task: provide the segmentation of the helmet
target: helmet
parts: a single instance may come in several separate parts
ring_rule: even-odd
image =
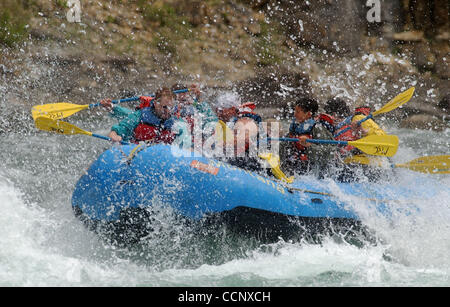
[[[241,99],[239,95],[237,93],[233,92],[224,92],[217,97],[216,101],[216,108],[219,109],[238,108],[241,104]]]

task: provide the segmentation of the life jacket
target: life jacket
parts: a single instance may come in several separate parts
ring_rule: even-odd
[[[304,135],[305,135],[309,138],[312,138],[312,131],[317,122],[313,119],[309,119],[302,123],[296,123],[295,120],[291,123],[289,130],[289,137],[294,138]],[[299,159],[303,161],[309,160],[308,159],[306,152],[306,147],[300,144],[300,142],[294,142],[294,145],[297,150],[296,154]]]
[[[257,141],[256,147],[259,147],[259,139],[262,119],[261,116],[254,112],[256,106],[254,102],[247,102],[236,108],[237,112],[236,116],[232,117],[227,123],[219,120],[219,124],[220,124],[219,128],[221,129],[225,140],[227,135],[233,131],[236,123],[240,118],[250,118],[254,120],[258,128]],[[250,146],[249,142],[245,142],[245,152],[246,156],[249,152]]]
[[[145,108],[152,107],[153,105],[153,103],[154,97],[146,96],[140,96],[139,98],[140,104],[137,108],[136,106],[136,110],[144,109]]]
[[[259,146],[260,124],[262,120],[261,116],[254,112],[254,110],[256,106],[254,102],[247,102],[237,107],[238,111],[236,116],[230,119],[230,121],[226,123],[224,123],[230,130],[234,130],[235,123],[241,118],[250,118],[254,120],[258,128],[257,141],[257,147]],[[250,147],[250,145],[247,141],[245,144],[245,151],[247,154]],[[225,134],[225,131],[222,132]]]
[[[334,134],[335,130],[335,121],[334,117],[325,113],[322,113],[314,119],[318,122],[320,123],[328,130],[333,134]]]
[[[341,123],[335,125],[335,133],[333,134],[337,134],[340,133],[338,132],[343,130],[344,126],[348,127],[351,123],[354,116],[359,115],[363,115],[368,116],[371,112],[371,108],[369,107],[363,106],[365,107],[359,107],[354,110],[353,114],[352,114],[344,119]]]
[[[328,130],[333,134],[339,134],[340,131],[344,130],[349,127],[351,127],[350,123],[351,123],[352,116],[345,119],[340,123],[336,125],[335,119],[333,116],[323,113],[316,118],[316,122],[320,123]],[[354,132],[350,129],[334,138],[335,140],[340,141],[352,141],[357,140],[357,137],[352,133]],[[340,148],[340,152],[344,154],[354,149],[354,147],[350,145],[345,146]]]
[[[354,134],[352,129],[348,129],[348,130],[344,132],[336,137],[334,137],[335,140],[340,141],[354,141],[358,139],[358,137]],[[355,149],[355,147],[350,145],[346,145],[346,146],[340,148],[340,153],[345,154]],[[349,124],[344,124],[346,125],[342,125],[337,129],[335,131],[336,134],[340,134],[338,133],[352,126]]]
[[[316,118],[316,122],[320,123],[324,126],[333,134],[339,134],[339,132],[351,127],[350,123],[353,116],[348,117],[338,124],[335,122],[335,118],[333,116],[323,113]],[[354,132],[350,129],[333,138],[338,141],[354,141],[358,138],[352,133]],[[340,150],[343,154],[354,149],[354,147],[350,145],[346,145],[345,147],[341,147]]]
[[[343,120],[342,122],[335,126],[335,135],[337,135],[334,140],[343,141],[354,141],[360,139],[353,133],[352,129],[349,129],[343,133],[339,134],[339,132],[351,127],[351,123],[354,116],[358,115],[362,115],[367,116],[369,115],[371,111],[370,107],[364,107],[359,107],[355,109],[354,113]],[[351,152],[355,154],[361,153],[356,148],[350,145],[346,145],[340,149],[341,154],[347,154]]]
[[[175,121],[173,117],[166,120],[161,119],[155,115],[153,107],[145,107],[141,109],[141,113],[142,111],[140,123],[134,130],[134,137],[135,141],[150,141],[154,143],[163,143],[170,144],[175,140],[175,136],[171,129]]]
[[[256,104],[253,102],[246,102],[238,107],[238,113],[237,117],[240,118],[247,117],[252,119],[257,123],[258,127],[259,125],[262,121],[262,120],[261,116],[254,112],[255,107],[256,109]],[[237,120],[238,119],[234,120],[237,121]]]
[[[354,114],[355,115],[361,114],[367,116],[371,113],[371,108],[366,106],[362,106],[364,107],[359,107],[355,109]]]

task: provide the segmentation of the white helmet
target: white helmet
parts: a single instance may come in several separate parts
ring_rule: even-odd
[[[238,108],[241,104],[241,98],[236,92],[228,91],[219,95],[216,100],[216,105],[215,105],[217,109],[226,109],[234,107]]]

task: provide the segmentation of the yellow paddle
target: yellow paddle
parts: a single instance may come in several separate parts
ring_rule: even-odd
[[[405,163],[397,164],[391,164],[391,167],[402,168],[406,168],[415,171],[424,173],[437,174],[450,174],[450,155],[441,155],[439,156],[426,156],[417,158]],[[382,166],[382,164],[377,164],[377,161],[374,161],[369,157],[362,155],[355,155],[357,156],[352,156],[345,159],[344,162],[348,164],[350,163],[370,165],[378,166]]]
[[[38,129],[51,132],[54,132],[65,135],[71,135],[82,134],[106,140],[111,141],[111,139],[105,136],[96,134],[82,129],[66,122],[45,117],[37,117],[35,120],[35,124]],[[130,143],[122,141],[121,144],[126,145]]]
[[[54,103],[34,106],[32,109],[32,116],[35,121],[39,117],[47,117],[53,119],[60,119],[65,118],[74,114],[82,110],[93,108],[101,105],[101,103],[97,103],[85,105],[81,105],[64,102]],[[120,99],[110,101],[114,104],[125,102],[139,101],[140,97],[132,97],[130,98]],[[173,91],[176,94],[187,92],[190,90],[188,89],[182,89]],[[147,96],[154,96],[154,94],[151,94]]]
[[[405,163],[401,164],[396,164],[393,166],[398,167],[405,168],[420,172],[426,173],[437,174],[450,174],[450,155],[444,155],[440,156],[426,156],[417,158]]]
[[[216,125],[217,138],[221,141],[226,142],[227,140],[229,141],[234,139],[232,138],[234,134],[232,130],[226,125],[226,123],[221,120],[218,120],[218,122]],[[222,137],[222,139],[219,138]]]
[[[32,111],[32,116],[35,121],[39,117],[45,117],[56,120],[68,117],[82,110],[83,110],[99,106],[100,103],[86,105],[82,105],[74,104],[66,102],[59,102],[61,103],[56,103],[33,106]],[[113,100],[112,103],[115,103],[131,101],[135,101],[139,100],[139,97],[134,97],[125,99],[117,100]]]
[[[271,153],[266,153],[264,154],[259,154],[258,156],[262,159],[266,160],[269,164],[271,168],[271,170],[274,176],[278,179],[283,181],[287,183],[293,183],[294,179],[294,177],[293,176],[289,177],[288,178],[280,168],[280,159],[278,155],[274,155]]]
[[[330,140],[308,139],[305,141],[307,142],[319,144],[350,145],[359,149],[363,152],[370,155],[391,157],[395,155],[397,151],[399,142],[398,137],[394,135],[370,135],[355,141],[340,141]],[[290,141],[297,142],[300,140],[296,138],[268,138],[268,140],[279,141]]]
[[[412,87],[407,90],[399,94],[388,102],[388,103],[378,110],[370,114],[356,123],[361,126],[361,123],[370,119],[377,115],[389,112],[397,108],[410,100],[414,93],[416,87]],[[335,135],[334,136],[335,138],[345,132],[352,128],[350,127],[346,127],[348,128],[344,129]]]
[[[407,90],[401,93],[388,102],[388,103],[378,110],[374,112],[369,115],[370,117],[389,112],[397,108],[407,102],[411,99],[414,93],[416,87],[412,87]]]

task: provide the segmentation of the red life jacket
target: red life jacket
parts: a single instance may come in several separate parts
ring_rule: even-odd
[[[354,134],[351,128],[335,138],[335,140],[340,141],[354,141],[358,139]],[[340,148],[340,152],[343,154],[349,152],[354,149],[354,147],[350,145],[346,145],[346,146]],[[349,127],[351,127],[351,125],[345,125],[336,130],[336,134],[345,129]]]
[[[153,143],[161,143],[170,144],[175,140],[175,136],[171,129],[174,122],[173,118],[168,119],[164,121],[155,115],[153,111],[153,107],[145,107],[141,109],[142,114],[140,123],[134,130],[134,137],[135,141],[150,141]]]
[[[343,125],[341,126],[336,123],[334,117],[330,115],[323,113],[316,118],[316,122],[317,121],[321,123],[334,135],[339,134],[339,132],[351,126],[350,124]],[[335,140],[342,141],[352,141],[357,140],[357,138],[353,133],[351,129],[350,129],[345,132],[334,138]],[[340,152],[345,153],[354,149],[354,147],[350,145],[346,145],[345,147],[341,147]]]
[[[256,123],[258,125],[260,124],[262,120],[261,116],[254,112],[255,107],[256,109],[256,104],[253,102],[246,102],[238,107],[238,112],[237,114],[238,118],[248,117],[249,118],[253,119]]]
[[[157,127],[144,124],[139,124],[134,131],[134,137],[136,142],[143,141],[149,141],[153,143],[161,143],[170,144],[175,140],[175,135],[169,130],[165,130]]]
[[[294,145],[297,150],[294,154],[297,158],[303,161],[307,161],[308,159],[308,157],[306,153],[306,147],[305,147],[298,142],[294,142]],[[290,138],[294,138],[299,136],[292,135],[289,135]],[[312,135],[307,135],[306,134],[307,138],[312,139]]]
[[[339,126],[336,130],[334,134],[336,135],[340,133],[339,132],[351,127],[351,118],[356,115],[361,114],[367,116],[369,115],[371,111],[370,107],[362,106],[364,107],[359,107],[355,109],[354,114],[344,120],[344,122],[349,122],[346,124],[340,124],[343,126]],[[352,129],[348,129],[348,130],[344,132],[336,137],[335,136],[335,140],[342,141],[354,141],[359,139],[358,136],[353,133]],[[351,152],[356,150],[355,147],[354,147],[350,145],[346,145],[340,149],[341,154],[347,154]]]
[[[371,113],[371,108],[367,106],[361,106],[363,107],[359,107],[355,108],[354,115],[361,114],[367,116]]]
[[[334,117],[325,113],[321,113],[315,118],[316,122],[318,122],[325,126],[333,135],[335,131],[335,121]]]
[[[153,103],[154,97],[146,96],[140,96],[139,99],[141,103],[140,104],[136,109],[141,109],[153,106]]]

